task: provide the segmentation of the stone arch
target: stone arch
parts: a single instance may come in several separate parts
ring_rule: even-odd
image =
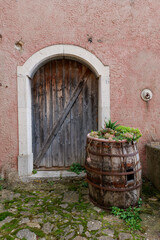
[[[55,59],[59,57],[64,57],[73,58],[87,65],[96,75],[99,80],[99,84],[98,110],[98,127],[100,128],[104,125],[104,120],[110,118],[110,95],[109,72],[109,67],[104,65],[97,57],[85,49],[77,46],[69,45],[64,45],[55,45],[44,48],[34,54],[25,62],[23,66],[18,66],[17,69],[18,98],[18,118],[19,140],[19,145],[18,168],[18,172],[20,177],[29,176],[32,174],[33,166],[32,141],[32,135],[31,112],[31,89],[30,82],[34,74],[39,67],[43,64],[51,59]]]

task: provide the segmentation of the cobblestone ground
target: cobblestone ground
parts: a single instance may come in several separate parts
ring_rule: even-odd
[[[3,188],[0,192],[0,239],[20,239],[27,240],[68,239],[82,240],[89,239],[110,240],[115,239],[119,240],[132,239],[143,239],[156,240],[160,239],[160,194],[152,190],[154,189],[150,186],[145,187],[143,196],[143,202],[141,218],[143,219],[142,224],[142,231],[130,232],[124,222],[120,219],[112,215],[110,211],[103,211],[89,202],[88,195],[88,189],[85,185],[83,180],[65,180],[43,182],[39,180],[25,184],[20,183],[13,186],[8,186],[6,182],[2,182]]]

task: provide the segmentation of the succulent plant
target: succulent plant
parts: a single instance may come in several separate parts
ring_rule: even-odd
[[[105,129],[108,128],[114,130],[120,125],[118,123],[116,126],[117,121],[113,122],[112,123],[110,119],[107,123],[107,121],[105,121]]]
[[[142,135],[139,129],[138,128],[134,128],[123,126],[119,126],[121,125],[117,124],[116,125],[117,121],[113,122],[112,123],[110,119],[107,123],[106,121],[105,124],[104,128],[99,131],[92,131],[90,134],[90,136],[97,138],[100,138],[108,140],[108,141],[113,140],[117,141],[126,140],[129,142],[132,141],[138,141],[138,140]]]

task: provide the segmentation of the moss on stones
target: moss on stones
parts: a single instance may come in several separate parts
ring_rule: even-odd
[[[0,238],[1,239],[5,239],[7,235],[9,239],[15,239],[17,232],[23,229],[28,229],[36,234],[38,238],[42,238],[51,239],[51,237],[58,239],[63,239],[70,236],[72,240],[77,236],[81,236],[86,238],[97,239],[102,236],[107,236],[105,229],[110,229],[114,231],[114,237],[118,238],[120,231],[128,232],[127,226],[109,213],[109,211],[100,211],[96,209],[94,205],[89,202],[86,197],[88,197],[88,191],[85,185],[84,187],[81,181],[62,181],[50,183],[46,182],[35,182],[31,184],[27,184],[26,186],[19,186],[14,189],[10,189],[16,194],[19,193],[18,197],[11,200],[7,200],[2,203],[6,209],[0,216],[2,220],[8,216],[13,216],[14,218],[11,222],[4,224]],[[150,192],[151,187],[149,186],[149,190],[146,190],[148,187],[144,187],[143,202],[143,208],[152,209],[152,215],[144,211],[143,215],[152,217],[156,215],[158,219],[158,209],[160,204],[157,192],[156,195],[157,201],[150,201],[149,198],[155,195],[155,191]],[[19,224],[22,219],[28,217],[30,222],[34,222],[34,219],[40,219],[39,224],[41,228],[39,229],[27,226],[27,223]],[[88,231],[87,223],[92,220],[101,222],[102,226],[97,230]],[[43,230],[43,225],[48,222],[54,226],[51,233],[46,234]],[[65,203],[64,192],[68,192],[68,195],[74,192],[76,197],[76,201],[66,197],[67,201]],[[140,232],[133,233],[133,239],[143,239],[144,235]],[[150,227],[148,223],[147,221],[147,226]],[[80,226],[82,226],[80,231]],[[146,225],[145,228],[147,232]],[[149,191],[149,194],[146,192]]]

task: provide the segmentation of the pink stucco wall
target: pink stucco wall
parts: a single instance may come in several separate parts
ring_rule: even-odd
[[[159,125],[160,113],[160,93],[159,95],[160,84],[159,76],[160,68],[160,1],[156,0],[64,0],[38,0],[34,1],[26,0],[0,0],[0,167],[5,165],[17,168],[18,144],[17,93],[16,66],[23,64],[29,57],[37,51],[47,46],[57,44],[71,44],[83,47],[97,56],[104,64],[110,66],[111,96],[111,120],[119,120],[119,123],[141,128],[143,136],[139,143],[141,157],[145,166],[145,151],[144,144],[149,141],[154,140],[160,140],[160,129]],[[153,91],[153,99],[148,103],[141,100],[140,95],[142,89],[149,88]],[[21,38],[24,43],[23,52],[17,51],[14,47],[15,42],[19,41]],[[93,43],[88,42],[88,37],[92,37]]]

